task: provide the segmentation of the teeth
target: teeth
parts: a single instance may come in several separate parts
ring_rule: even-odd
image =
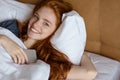
[[[33,28],[31,28],[32,31],[36,33],[40,33],[38,31]]]

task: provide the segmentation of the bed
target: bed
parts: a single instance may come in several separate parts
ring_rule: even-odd
[[[86,52],[91,59],[96,68],[98,72],[98,74],[95,79],[96,80],[120,80],[120,62],[117,61],[103,56],[93,53],[89,52]]]
[[[98,74],[95,79],[96,80],[120,80],[120,62],[116,60],[111,59],[107,57],[101,56],[101,55],[90,52],[85,51],[85,54],[86,52],[89,57],[90,57],[98,72]],[[17,19],[22,22],[26,22],[24,21],[28,20],[32,13],[32,8],[33,10],[34,6],[33,4],[22,3],[15,0],[2,0],[0,3],[0,11],[3,13],[0,13],[0,21],[3,21],[9,19]],[[2,76],[4,75],[2,74],[1,73],[0,78],[0,80],[24,80],[25,75],[22,75],[23,76],[18,78],[20,79],[13,77],[9,76],[11,75],[6,75],[6,78],[4,77],[5,78],[1,77]],[[36,79],[34,78],[29,78],[31,77],[26,75],[27,76],[25,80],[37,80],[37,77]],[[45,63],[41,61],[37,61],[39,62],[34,65],[39,65],[40,63],[45,64]],[[33,64],[32,64],[28,67],[31,68]],[[47,78],[45,79],[44,77],[44,80],[47,80]],[[25,72],[27,75],[26,69]],[[47,68],[43,68],[44,70]],[[42,75],[40,76],[44,76],[46,75]],[[38,71],[37,74],[39,74]],[[24,73],[23,71],[22,73]],[[32,73],[31,74],[32,76]],[[35,78],[35,75],[34,76]]]

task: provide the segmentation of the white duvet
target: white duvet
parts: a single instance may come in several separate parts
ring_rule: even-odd
[[[21,65],[13,63],[13,61],[9,54],[8,54],[2,46],[0,46],[0,80],[48,80],[49,75],[50,71],[50,66],[44,62],[40,60],[36,60],[38,61],[35,63]],[[18,38],[12,33],[8,30],[4,28],[0,27],[0,34],[6,35],[7,36],[17,43],[22,47],[26,49],[25,45],[24,45],[20,39]]]
[[[93,53],[89,52],[86,52],[91,59],[98,73],[98,74],[94,80],[120,80],[120,62],[106,57]]]

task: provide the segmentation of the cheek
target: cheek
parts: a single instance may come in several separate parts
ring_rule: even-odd
[[[36,19],[32,18],[29,20],[29,24],[30,26],[34,24],[33,23],[37,22],[36,21]]]
[[[32,19],[30,19],[28,25],[28,31],[32,25],[33,27],[34,20]]]
[[[27,25],[31,26],[33,23],[34,22],[33,19],[30,19],[29,24]]]
[[[46,31],[47,36],[48,36],[52,35],[55,31],[55,29],[51,29],[53,30]]]
[[[29,31],[31,26],[30,22],[28,25],[27,34]]]

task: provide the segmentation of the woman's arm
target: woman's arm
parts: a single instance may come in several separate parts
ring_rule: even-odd
[[[74,66],[76,65],[73,66],[68,74],[67,79],[71,79],[80,80],[92,80],[96,77],[97,73],[97,72],[93,64],[90,59],[87,55],[88,54],[84,53],[82,58],[81,61],[81,65],[79,66]]]
[[[23,50],[18,44],[13,41],[8,37],[4,35],[1,35],[0,33],[0,46],[4,47],[4,48],[10,55],[13,59],[15,63],[20,64],[25,64],[23,63],[28,62],[28,60],[27,56]]]

